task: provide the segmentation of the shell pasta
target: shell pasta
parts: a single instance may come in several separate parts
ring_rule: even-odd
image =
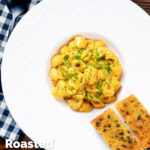
[[[66,100],[70,108],[75,111],[84,112],[90,112],[94,108],[104,108],[106,103],[111,103],[116,100],[116,94],[121,86],[121,84],[119,80],[120,78],[122,68],[118,57],[110,50],[105,45],[104,41],[100,40],[95,41],[85,38],[81,36],[77,36],[67,44],[60,48],[59,53],[52,57],[51,62],[52,67],[50,68],[49,75],[52,81],[54,88],[51,94],[57,99],[62,99]]]

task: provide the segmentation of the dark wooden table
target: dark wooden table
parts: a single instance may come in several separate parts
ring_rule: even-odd
[[[150,0],[131,0],[141,7],[150,15]]]
[[[150,0],[131,0],[141,7],[150,15]],[[1,138],[0,139],[0,150],[5,150],[5,140]],[[30,140],[26,135],[22,135],[19,139],[19,141],[30,141]],[[34,149],[25,149],[28,150],[36,150]],[[42,150],[40,147],[39,149],[35,149],[38,150]],[[17,149],[20,150],[24,150],[22,149]],[[15,149],[10,149],[13,150]]]

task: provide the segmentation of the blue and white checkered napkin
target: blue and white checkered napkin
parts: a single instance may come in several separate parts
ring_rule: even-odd
[[[0,85],[0,135],[1,137],[6,139],[17,140],[22,133],[22,131],[21,130],[12,117],[7,107],[2,91],[1,86],[1,82]],[[9,29],[9,25],[10,25],[12,19],[12,15],[10,14],[8,9],[6,5],[6,0],[0,0],[0,69],[1,67],[2,58],[6,43],[7,43]],[[35,5],[41,1],[42,0],[31,0],[30,5],[30,9]]]

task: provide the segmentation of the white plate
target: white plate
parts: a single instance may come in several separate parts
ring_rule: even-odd
[[[16,27],[9,40],[4,54],[2,68],[2,81],[4,94],[9,108],[13,116],[19,125],[28,136],[32,139],[39,142],[50,142],[54,141],[55,150],[90,150],[92,149],[97,150],[101,149],[105,150],[109,149],[102,138],[98,135],[91,125],[90,121],[109,107],[114,107],[114,103],[106,106],[104,109],[98,109],[88,113],[79,113],[71,111],[69,107],[62,101],[56,101],[52,96],[50,91],[51,84],[48,76],[49,62],[52,55],[56,52],[57,48],[74,35],[81,34],[93,39],[103,39],[107,44],[120,58],[123,68],[122,90],[119,94],[117,101],[127,96],[131,93],[135,94],[139,98],[146,108],[150,111],[150,96],[149,92],[150,80],[150,61],[149,57],[150,51],[150,18],[145,12],[133,3],[128,0],[55,0],[45,0],[36,7],[31,10],[21,21]]]

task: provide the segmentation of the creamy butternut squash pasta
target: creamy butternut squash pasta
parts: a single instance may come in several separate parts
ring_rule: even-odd
[[[106,47],[105,42],[101,40],[93,41],[89,39],[85,38],[81,36],[77,36],[67,44],[62,47],[57,55],[53,56],[51,60],[52,67],[50,70],[49,75],[52,80],[54,87],[52,94],[56,99],[62,99],[66,100],[70,108],[75,111],[84,112],[88,112],[92,111],[92,108],[104,108],[106,103],[111,103],[116,100],[116,94],[121,86],[121,84],[119,80],[122,68],[119,62],[119,58],[110,50]]]

